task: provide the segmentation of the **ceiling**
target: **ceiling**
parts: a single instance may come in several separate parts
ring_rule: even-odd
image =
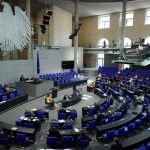
[[[121,12],[122,10],[122,0],[80,0],[79,5],[79,18],[93,16],[99,15],[112,13],[117,12]],[[49,5],[55,5],[63,9],[72,13],[74,17],[75,7],[74,0],[36,0]],[[143,8],[150,8],[150,0],[128,0],[127,7],[127,11],[132,10]]]

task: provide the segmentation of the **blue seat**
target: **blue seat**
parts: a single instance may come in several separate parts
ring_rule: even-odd
[[[7,95],[3,95],[5,96],[2,96],[2,101],[7,101]]]
[[[70,115],[71,119],[74,120],[77,118],[77,112],[71,112]]]
[[[88,109],[90,110],[87,112],[88,117],[89,116],[93,116],[95,112],[95,108],[93,107],[92,107]]]
[[[58,141],[57,137],[53,137],[49,136],[48,135],[46,143],[48,147],[53,148],[57,148],[58,146]]]
[[[22,90],[17,90],[16,92],[16,96],[20,96],[22,94],[21,91]]]
[[[73,124],[68,124],[70,123],[64,125],[64,129],[73,129]]]
[[[135,124],[134,123],[130,123],[128,126],[128,132],[133,132],[133,131],[135,128]]]
[[[54,127],[55,125],[55,129],[60,129],[60,125],[58,124],[53,124]]]
[[[4,89],[0,89],[0,94],[3,94],[4,93]]]
[[[122,114],[123,113],[119,112],[115,115],[115,120],[118,120],[122,118]]]
[[[101,125],[109,123],[108,122],[108,118],[105,118],[99,121],[101,122],[99,124]]]
[[[114,133],[116,137],[120,137],[124,135],[125,131],[125,127],[121,127],[123,128],[119,128],[117,131],[116,129]]]
[[[25,117],[30,118],[32,115],[29,113],[25,113]]]
[[[16,126],[18,126],[23,127],[24,125],[23,121],[21,120],[17,120],[16,122]]]
[[[44,122],[45,118],[44,112],[37,112],[37,116],[40,120],[41,119],[42,122],[43,120]]]
[[[141,124],[141,120],[139,119],[137,119],[134,121],[135,125],[135,129],[139,128]]]
[[[13,94],[12,92],[9,96],[10,98],[14,98],[15,96],[14,92]]]
[[[150,142],[146,144],[146,150],[150,150]]]
[[[81,150],[89,146],[89,139],[85,139],[87,140],[80,140],[78,141],[78,145],[81,149]]]
[[[108,123],[113,122],[114,118],[113,116],[109,116],[108,119]]]
[[[16,133],[15,140],[16,138],[16,142],[17,144],[26,145],[29,141],[30,140],[29,137],[28,137],[24,134]]]
[[[24,123],[24,127],[30,128],[34,128],[34,124],[32,123]]]
[[[66,113],[58,113],[58,120],[63,120],[61,119],[66,120]]]
[[[86,125],[87,129],[90,130],[94,129],[96,124],[96,120],[91,120],[93,121],[88,121],[88,123]]]
[[[141,119],[141,125],[143,125],[146,119],[146,116],[143,116]]]
[[[10,143],[8,139],[6,138],[1,138],[0,140],[0,144],[4,145],[4,146],[9,148],[10,147]]]
[[[112,141],[115,135],[115,133],[114,135],[115,130],[110,130],[112,131],[108,131],[104,134],[102,136],[107,142],[110,141]]]
[[[71,136],[62,136],[62,140],[61,141],[63,149],[64,148],[71,148],[73,145],[73,137]]]
[[[145,146],[143,145],[141,146],[137,149],[135,150],[147,150]]]

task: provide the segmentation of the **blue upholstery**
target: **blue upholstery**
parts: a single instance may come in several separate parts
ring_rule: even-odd
[[[61,139],[62,144],[62,147],[65,148],[71,148],[73,145],[73,137],[71,136],[62,136],[62,141]]]
[[[141,120],[139,119],[137,119],[134,121],[135,125],[135,129],[139,128],[139,127],[141,124]]]
[[[40,120],[41,119],[42,122],[43,120],[44,122],[45,118],[44,112],[37,112],[37,116]]]
[[[82,149],[86,148],[89,144],[89,139],[85,139],[87,140],[79,140],[78,142],[78,146]]]
[[[89,111],[87,113],[87,115],[92,116],[93,116],[95,112],[95,108],[93,107],[89,108]]]
[[[60,129],[60,125],[58,124],[53,124],[54,127],[55,125],[55,129]]]
[[[31,117],[32,115],[30,113],[28,114],[25,113],[25,117]]]
[[[46,143],[48,147],[53,148],[57,148],[58,146],[58,141],[57,137],[53,137],[49,136],[48,135]]]
[[[128,127],[124,127],[120,128],[114,132],[115,136],[120,137],[124,135],[126,133],[125,128],[126,128]]]
[[[91,120],[93,121],[88,121],[88,123],[86,125],[87,129],[91,130],[95,128],[96,122],[96,120]]]
[[[3,95],[5,96],[2,96],[2,100],[5,101],[7,101],[7,95]]]
[[[135,150],[147,150],[145,146],[141,146],[137,149]]]
[[[64,129],[73,129],[73,124],[68,124],[70,123],[64,125]]]
[[[34,128],[34,124],[32,123],[24,123],[24,127],[30,128]]]
[[[16,137],[16,143],[18,144],[25,145],[28,141],[29,143],[29,139],[30,140],[28,136],[27,138],[25,134],[22,134],[16,133],[15,139]]]
[[[115,135],[115,133],[114,135],[115,130],[110,130],[112,131],[107,131],[105,135],[104,133],[102,136],[106,141],[107,139],[107,143],[109,141],[112,141]]]
[[[0,89],[0,94],[3,94],[4,93],[4,89]]]
[[[5,147],[9,147],[10,145],[10,143],[8,139],[7,138],[4,138],[0,139],[0,144],[4,145]]]
[[[17,90],[16,93],[17,96],[20,96],[21,94],[21,90]]]
[[[135,128],[135,124],[134,123],[130,123],[128,126],[128,132],[133,132],[133,131]]]
[[[77,112],[71,112],[70,115],[72,120],[75,120],[77,117]]]
[[[150,142],[146,144],[146,150],[150,150]]]
[[[14,92],[13,94],[12,92],[9,96],[11,97],[9,98],[14,98],[15,96]]]
[[[123,113],[119,112],[115,115],[115,120],[118,120],[122,118],[122,114]]]
[[[113,116],[109,116],[108,119],[108,123],[113,122],[114,118]]]
[[[16,126],[18,126],[23,127],[24,125],[23,121],[21,120],[17,120],[16,122]]]
[[[100,125],[107,124],[108,122],[108,118],[105,118],[100,121]]]
[[[60,120],[64,119],[62,120],[66,120],[66,113],[58,113],[58,119]]]

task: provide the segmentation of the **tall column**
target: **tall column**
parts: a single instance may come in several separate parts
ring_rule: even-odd
[[[77,36],[74,37],[74,70],[77,71],[78,66],[77,62],[77,58],[78,44],[78,33]],[[79,0],[75,0],[75,29],[79,28],[78,27],[79,17],[78,12],[78,8]]]
[[[30,0],[26,0],[26,13],[28,18],[31,24],[31,5]],[[30,40],[28,46],[28,59],[32,59],[33,57],[32,44],[32,37],[30,37]]]
[[[122,13],[122,18],[121,31],[121,37],[120,50],[120,56],[121,56],[123,52],[124,52],[122,48],[124,45],[125,32],[125,28],[126,16],[126,12],[127,0],[123,0]]]

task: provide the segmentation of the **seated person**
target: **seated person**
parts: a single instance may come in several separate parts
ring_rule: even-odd
[[[47,103],[51,102],[52,100],[51,96],[48,94],[45,99]]]
[[[66,94],[63,99],[64,100],[69,100],[69,94]]]
[[[21,75],[20,80],[20,82],[24,82],[25,79],[23,75]]]
[[[50,129],[49,130],[49,136],[55,136],[59,137],[60,134],[58,129],[56,129],[54,125],[51,125]]]
[[[63,109],[59,109],[58,112],[61,113],[66,113],[66,110],[62,108]]]
[[[6,138],[6,140],[7,138],[10,143],[12,142],[12,137],[4,132],[3,131],[3,130],[0,126],[0,139]],[[10,145],[7,146],[10,147]],[[12,134],[12,133],[11,132],[11,134]]]
[[[141,103],[145,103],[145,100],[144,93],[140,93],[140,95],[139,99]]]
[[[127,105],[126,100],[123,100],[122,106],[121,106],[119,110],[122,111],[120,110],[126,109]]]
[[[45,103],[49,105],[48,106],[50,109],[54,109],[55,101],[53,100],[52,99],[50,95],[48,94],[46,98],[45,99]]]
[[[27,114],[31,114],[29,115],[34,116],[34,112],[29,110],[27,107],[25,110],[25,114],[24,112],[25,116]]]
[[[90,86],[93,90],[95,87],[95,85],[93,81],[92,84]]]
[[[111,150],[123,150],[122,145],[119,141],[120,140],[116,137],[115,137],[111,146]]]
[[[34,78],[34,82],[35,84],[39,84],[43,82],[42,81],[40,78]]]
[[[72,121],[70,114],[65,121],[67,124],[74,124],[73,119]]]
[[[91,141],[92,139],[83,132],[83,129],[82,131],[81,129],[80,134],[78,138],[78,142],[81,140],[87,140]]]
[[[98,112],[96,122],[96,123],[98,126],[100,122],[104,117],[104,116],[102,112]]]
[[[11,91],[9,86],[7,84],[5,87],[5,92],[9,93]]]

